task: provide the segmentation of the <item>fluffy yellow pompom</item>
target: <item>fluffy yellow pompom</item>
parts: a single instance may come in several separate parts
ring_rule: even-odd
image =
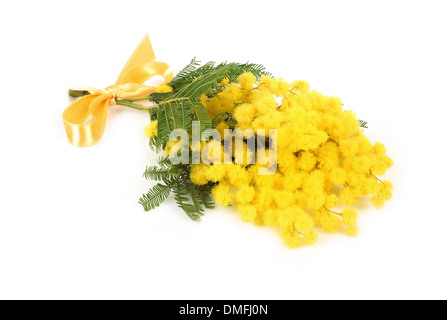
[[[235,120],[240,124],[246,124],[251,122],[255,116],[255,109],[253,105],[251,104],[245,103],[235,108],[233,115]]]
[[[246,222],[254,222],[257,216],[257,211],[255,206],[251,205],[241,205],[237,207],[237,209],[239,212],[241,219]]]
[[[197,185],[204,185],[208,183],[209,181],[207,171],[208,171],[208,167],[202,164],[198,165],[196,165],[192,166],[190,173],[190,177],[192,182]]]
[[[220,182],[219,184],[212,189],[212,195],[214,198],[216,202],[216,204],[226,207],[232,204],[233,200],[234,200],[234,196],[231,189],[230,185],[224,182]]]
[[[247,204],[252,202],[255,196],[256,192],[255,188],[253,186],[245,185],[246,186],[239,187],[239,188],[236,193],[236,201],[239,203],[243,204]]]
[[[286,246],[290,248],[295,249],[300,247],[302,243],[301,237],[296,233],[291,231],[285,230],[281,232],[280,235],[284,242]]]
[[[157,136],[158,132],[158,120],[154,120],[156,121],[153,121],[148,125],[144,128],[144,133],[148,138],[152,138]]]
[[[174,89],[170,86],[165,84],[158,86],[156,90],[157,93],[166,93],[174,91],[172,90]]]
[[[246,90],[249,90],[253,88],[256,81],[256,76],[249,72],[246,72],[244,73],[238,77],[238,81],[242,88]]]
[[[357,220],[358,216],[357,211],[356,211],[352,209],[344,209],[342,213],[342,221],[346,226],[348,235],[352,236],[356,236],[358,232]]]
[[[296,81],[292,82],[291,87],[292,85],[293,90],[296,90],[300,92],[301,93],[307,93],[307,92],[309,89],[309,83],[305,81],[301,80],[300,81]]]

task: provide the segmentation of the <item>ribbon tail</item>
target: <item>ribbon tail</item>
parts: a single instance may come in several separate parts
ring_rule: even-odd
[[[143,83],[141,82],[134,81],[132,74],[132,70],[139,66],[149,62],[154,62],[156,58],[148,34],[146,34],[122,70],[120,75],[117,80],[116,85],[127,83]]]
[[[139,45],[126,64],[116,82],[116,85],[120,85],[130,83],[142,84],[152,77],[158,75],[163,76],[165,80],[164,83],[169,83],[173,78],[173,71],[169,65],[163,62],[155,62],[156,58],[148,35],[147,33]]]
[[[68,139],[73,146],[80,147],[86,147],[94,145],[100,140],[104,133],[107,116],[107,111],[110,98],[104,95],[91,95],[82,98],[76,101],[72,104],[64,111],[63,116],[64,124]],[[84,123],[90,116],[92,117],[91,121]]]

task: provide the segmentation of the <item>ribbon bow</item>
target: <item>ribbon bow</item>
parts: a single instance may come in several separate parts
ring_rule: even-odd
[[[67,136],[71,144],[78,147],[84,147],[91,146],[98,142],[104,134],[108,107],[116,104],[114,99],[129,99],[148,95],[156,90],[156,87],[144,85],[142,84],[153,76],[159,75],[164,77],[164,83],[169,83],[173,78],[173,74],[172,70],[168,64],[161,62],[155,62],[155,55],[148,35],[147,33],[124,67],[115,85],[106,88],[101,90],[90,87],[83,88],[84,91],[88,91],[89,95],[81,98],[74,102],[64,111],[63,116],[64,123]],[[85,122],[91,115],[91,121]]]

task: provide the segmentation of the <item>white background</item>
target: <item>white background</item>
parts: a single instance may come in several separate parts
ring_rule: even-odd
[[[445,1],[177,1],[78,1],[74,2],[60,1],[3,1],[0,5],[0,80],[1,84],[0,167],[0,299],[411,299],[446,298],[446,172],[445,139],[447,68]],[[249,61],[262,63],[273,73],[288,80],[305,79],[315,89],[325,94],[341,96],[346,108],[355,110],[360,118],[369,121],[368,134],[372,140],[385,142],[396,165],[387,176],[395,185],[395,198],[380,212],[365,204],[360,219],[360,235],[354,239],[341,234],[322,235],[318,245],[297,250],[286,249],[274,231],[243,223],[231,209],[209,211],[201,223],[193,223],[178,209],[172,199],[155,211],[146,214],[136,201],[149,185],[141,176],[145,166],[155,162],[141,129],[150,121],[144,113],[127,109],[110,111],[105,134],[99,145],[85,149],[74,148],[67,141],[60,115],[71,101],[66,93],[70,86],[88,85],[100,88],[113,84],[129,56],[147,31],[150,35],[158,60],[167,62],[178,72],[194,55],[203,61]]]

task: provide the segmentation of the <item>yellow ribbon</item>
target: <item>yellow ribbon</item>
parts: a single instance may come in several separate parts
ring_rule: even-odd
[[[111,105],[115,105],[115,99],[127,99],[145,96],[155,91],[156,87],[144,85],[142,84],[153,76],[159,75],[164,77],[164,83],[169,83],[173,78],[173,74],[172,70],[168,64],[161,62],[155,62],[155,55],[148,35],[147,33],[124,67],[115,85],[108,87],[103,90],[88,87],[82,88],[91,94],[77,100],[73,103],[64,111],[63,116],[64,123],[67,136],[71,144],[78,147],[84,147],[91,146],[98,142],[104,134],[108,108]],[[85,122],[91,115],[91,121]]]

